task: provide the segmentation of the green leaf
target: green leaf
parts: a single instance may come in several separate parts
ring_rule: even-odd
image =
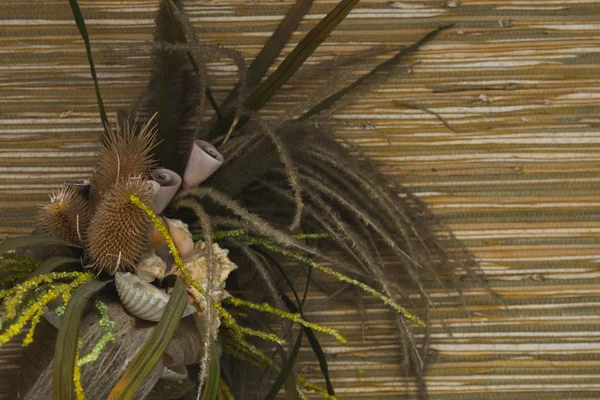
[[[247,85],[251,89],[258,85],[268,70],[289,40],[294,31],[297,29],[300,23],[313,4],[314,0],[298,0],[290,9],[249,67],[247,75]]]
[[[220,373],[220,365],[219,354],[216,342],[211,342],[209,347],[210,355],[210,364],[209,366],[207,382],[202,395],[202,400],[216,400],[219,393]]]
[[[306,35],[273,73],[248,96],[244,103],[245,108],[254,111],[258,111],[294,74],[304,63],[308,58],[346,17],[354,7],[358,4],[359,0],[342,0],[337,6]]]
[[[75,386],[73,378],[79,333],[79,327],[84,309],[90,297],[103,288],[108,282],[94,281],[86,282],[74,292],[69,301],[64,315],[63,315],[55,346],[55,352],[53,368],[53,392],[55,400],[72,400]]]
[[[20,247],[27,246],[56,245],[81,248],[81,246],[68,242],[53,236],[32,235],[30,236],[22,236],[8,239],[1,243],[0,244],[0,255]]]
[[[325,379],[326,383],[327,391],[330,396],[335,396],[335,392],[332,384],[330,379],[327,360],[325,355],[316,336],[312,330],[303,326],[302,328],[308,339],[311,347],[316,357],[317,357],[322,374]],[[289,297],[283,293],[281,293],[282,298],[284,302],[291,312],[299,312]]]
[[[55,256],[50,258],[46,260],[33,272],[32,277],[53,272],[53,270],[60,266],[67,264],[74,263],[80,263],[81,261],[80,259],[72,257],[59,256]]]
[[[276,396],[279,392],[288,378],[293,372],[293,368],[297,358],[302,342],[303,334],[303,330],[300,330],[300,332],[291,353],[290,354],[285,365],[284,366],[265,397],[265,400],[274,400]]]
[[[84,42],[91,74],[94,84],[97,102],[102,123],[104,128],[105,136],[108,137],[108,132],[109,122],[104,107],[103,101],[100,92],[94,63],[91,51],[91,47],[85,22],[83,15],[79,6],[77,0],[69,0],[74,19]]]
[[[316,105],[310,110],[298,119],[301,120],[305,120],[331,107],[336,102],[371,77],[379,72],[388,68],[399,62],[401,58],[422,46],[422,45],[435,37],[440,32],[451,27],[453,25],[446,25],[428,33],[418,41],[403,49],[390,59],[382,63],[366,74],[362,76],[349,86],[337,92]]]
[[[187,293],[183,284],[180,280],[177,280],[166,307],[163,315],[146,343],[141,347],[123,375],[117,384],[113,389],[107,400],[123,400],[132,398],[151,372],[157,363],[162,357],[181,319],[188,300]]]
[[[279,293],[281,296],[283,301],[291,312],[298,313],[305,319],[302,308],[308,290],[308,286],[310,282],[310,275],[312,271],[312,268],[309,269],[309,275],[307,279],[304,296],[301,301],[295,288],[280,263],[267,252],[265,252],[259,249],[253,249],[264,256],[275,265],[284,278],[293,293],[298,305],[297,307],[290,298],[284,293],[280,291]],[[302,329],[307,336],[312,349],[318,360],[321,371],[326,382],[327,391],[330,396],[335,396],[335,392],[330,379],[327,360],[325,355],[316,336],[312,330],[306,327],[302,327]]]

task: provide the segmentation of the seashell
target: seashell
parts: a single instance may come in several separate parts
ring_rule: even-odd
[[[179,252],[182,259],[186,260],[193,250],[194,244],[192,236],[189,230],[188,225],[179,220],[163,217],[163,220],[168,228],[175,245]],[[152,236],[152,246],[156,249],[166,245],[166,242],[160,233],[156,229]]]
[[[115,282],[118,294],[124,307],[133,315],[144,320],[156,322],[160,320],[170,296],[164,291],[149,283],[144,281],[134,274],[127,272],[125,273],[117,272],[115,276]],[[188,305],[183,312],[182,318],[190,315],[195,312],[194,308]]]
[[[185,379],[189,376],[187,370],[184,366],[174,367],[169,368],[163,366],[163,370],[160,378],[162,379],[171,380],[181,380]]]
[[[207,179],[220,168],[224,161],[223,157],[214,146],[207,142],[199,140],[196,140],[190,155],[183,177],[183,188],[189,188],[198,185]]]
[[[157,279],[163,279],[167,268],[166,262],[161,258],[153,251],[149,256],[145,258],[137,265],[136,269],[136,273],[139,278],[147,282],[151,282]]]
[[[154,202],[153,211],[158,214],[162,213],[176,193],[181,185],[182,181],[181,177],[176,173],[168,169],[160,168],[162,169],[156,169],[151,172],[151,179],[159,184],[159,190],[154,195]]]
[[[229,293],[224,290],[226,280],[231,272],[237,268],[237,265],[232,262],[228,257],[229,250],[221,248],[217,243],[213,243],[212,247],[214,264],[212,266],[218,270],[214,271],[217,280],[210,289],[208,286],[208,269],[209,265],[208,261],[209,253],[208,245],[204,242],[197,242],[194,246],[193,251],[188,258],[189,262],[185,263],[185,267],[190,276],[200,284],[209,294],[213,300],[219,302],[228,297]],[[195,300],[195,304],[202,310],[206,305],[206,299],[195,289],[186,283],[188,291]],[[176,271],[175,274],[180,276],[180,272]]]

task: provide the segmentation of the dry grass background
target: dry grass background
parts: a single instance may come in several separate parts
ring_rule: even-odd
[[[472,320],[461,307],[455,294],[439,292],[441,311],[454,333],[450,338],[434,320],[432,335],[437,360],[428,368],[430,393],[432,399],[569,399],[600,398],[600,285],[598,264],[600,251],[600,3],[592,0],[528,0],[363,1],[309,62],[316,63],[382,45],[405,46],[441,23],[457,24],[405,61],[418,64],[335,114],[339,135],[356,143],[379,163],[383,171],[414,190],[455,232],[489,274],[493,288],[505,296],[509,309],[504,309],[475,286],[465,293],[471,302]],[[0,0],[0,232],[7,235],[28,234],[34,223],[35,208],[49,190],[68,179],[88,176],[101,130],[85,52],[66,0]],[[345,399],[394,399],[411,397],[397,364],[397,341],[385,307],[365,297],[367,312],[362,323],[359,311],[339,301],[311,312],[311,319],[337,326],[352,342],[346,348],[322,338],[338,394]],[[157,0],[82,0],[107,111],[129,105],[147,82],[148,47]],[[187,0],[187,9],[201,39],[235,48],[251,60],[293,1]],[[309,93],[327,80],[321,75],[294,80],[265,114],[275,113],[298,93]],[[221,96],[235,79],[235,70],[225,61],[210,66],[220,80],[211,85]],[[335,4],[333,0],[319,0],[293,38],[294,43]],[[309,377],[318,377],[318,365],[306,349],[301,370]],[[315,288],[308,304],[318,305],[325,296]],[[433,110],[445,119],[451,130],[434,115],[405,104]]]

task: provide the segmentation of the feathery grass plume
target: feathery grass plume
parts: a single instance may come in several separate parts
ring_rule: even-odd
[[[90,221],[92,211],[89,202],[76,190],[70,186],[63,186],[50,194],[50,202],[42,205],[40,212],[41,225],[45,233],[58,237],[66,241],[82,245],[85,241],[86,234]]]
[[[139,177],[134,177],[127,180],[121,180],[110,189],[99,204],[88,229],[88,252],[93,261],[93,265],[98,269],[107,271],[112,274],[120,270],[133,269],[150,247],[150,242],[153,226],[148,216],[130,201],[130,196],[134,195],[143,200],[144,204],[152,205],[153,198],[147,180]]]
[[[111,186],[122,180],[126,180],[133,177],[147,177],[155,163],[151,153],[156,144],[156,130],[151,120],[140,127],[134,122],[125,121],[123,126],[118,125],[116,129],[109,128],[109,134],[97,158],[97,163],[95,171],[91,178],[90,198],[96,205],[109,190]]]
[[[182,176],[190,154],[195,136],[195,126],[189,126],[196,113],[196,108],[202,100],[205,83],[202,64],[198,66],[198,71],[195,70],[186,51],[175,51],[167,45],[183,44],[187,42],[185,33],[180,25],[174,24],[173,5],[178,9],[183,6],[183,0],[161,1],[155,19],[154,42],[159,45],[153,47],[152,54],[153,61],[150,81],[146,90],[146,97],[130,112],[142,121],[152,115],[157,114],[156,118],[151,124],[156,127],[160,142],[154,151],[157,159],[162,167],[172,170]]]

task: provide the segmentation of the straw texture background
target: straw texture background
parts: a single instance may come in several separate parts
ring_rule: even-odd
[[[600,3],[592,0],[462,0],[363,1],[309,62],[316,63],[382,45],[404,46],[443,22],[457,24],[407,60],[406,64],[418,63],[408,72],[401,69],[394,79],[336,113],[339,135],[360,145],[393,178],[412,188],[454,231],[489,274],[493,287],[507,298],[508,310],[494,302],[478,287],[466,291],[474,318],[469,319],[455,294],[439,291],[440,311],[453,331],[452,338],[433,320],[432,348],[437,357],[427,374],[432,399],[569,399],[600,398],[600,210]],[[49,190],[66,180],[88,176],[101,129],[83,44],[66,1],[0,0],[0,234],[10,235],[27,234],[35,223],[35,208]],[[410,399],[413,387],[405,387],[401,369],[396,365],[398,344],[386,308],[365,297],[367,311],[363,324],[358,310],[339,302],[310,313],[311,319],[340,328],[351,344],[344,348],[322,337],[338,396],[348,399]],[[157,0],[81,0],[108,113],[129,105],[148,81],[148,48]],[[187,9],[201,39],[231,47],[252,59],[293,1],[288,0],[187,0]],[[295,98],[285,93],[309,93],[327,80],[323,75],[296,79],[265,114],[276,113],[284,102]],[[221,80],[211,85],[220,97],[235,79],[235,69],[225,61],[210,66]],[[318,0],[293,39],[294,43],[336,3],[331,0]],[[301,372],[318,382],[318,365],[306,349]],[[325,296],[315,287],[309,301],[316,306]],[[406,105],[428,108],[442,116],[452,130],[432,114]]]

